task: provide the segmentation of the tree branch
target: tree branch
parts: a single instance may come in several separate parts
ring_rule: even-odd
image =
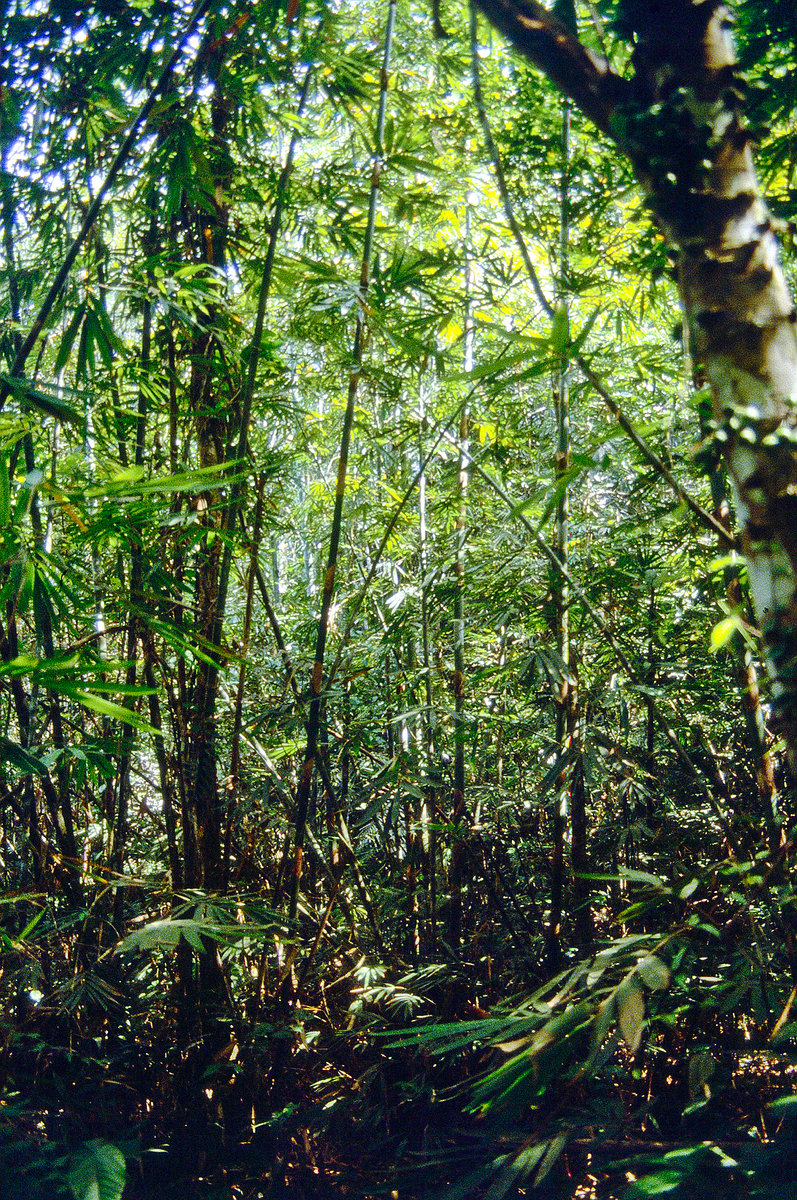
[[[576,37],[537,0],[474,0],[477,6],[523,55],[543,71],[545,75],[589,117],[600,130],[616,140],[612,125],[612,118],[618,103],[630,98],[631,86],[626,79],[614,72],[606,59],[583,46]]]

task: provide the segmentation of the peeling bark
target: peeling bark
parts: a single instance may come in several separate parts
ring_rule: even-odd
[[[616,75],[606,61],[583,47],[542,5],[528,0],[475,0],[482,11],[606,133],[631,160],[664,235],[679,249],[679,285],[696,352],[712,392],[716,441],[732,483],[754,602],[767,645],[774,703],[773,725],[783,737],[792,769],[797,770],[797,342],[795,309],[780,265],[775,231],[757,180],[751,146],[753,139],[743,117],[744,88],[738,76],[730,7],[721,0],[626,0],[626,32],[633,45],[634,81]]]

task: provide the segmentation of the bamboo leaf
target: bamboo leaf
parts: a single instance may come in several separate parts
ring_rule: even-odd
[[[713,654],[727,646],[739,626],[738,618],[730,616],[717,623],[711,630],[710,639],[710,648]]]
[[[0,762],[9,763],[22,773],[42,775],[46,774],[46,769],[40,759],[26,749],[4,737],[0,737]]]
[[[617,997],[617,1018],[621,1034],[632,1053],[636,1051],[640,1046],[645,1016],[645,1010],[644,997],[641,989],[632,978],[625,980],[618,990]]]
[[[22,405],[29,405],[43,413],[60,421],[78,425],[82,425],[82,417],[71,407],[59,399],[56,394],[44,391],[41,386],[23,378],[0,375],[0,383],[6,385]]]
[[[544,1155],[534,1176],[533,1186],[536,1188],[548,1174],[567,1145],[568,1134],[564,1132],[559,1134],[548,1142]]]
[[[104,716],[109,717],[140,731],[159,736],[159,731],[134,710],[114,703],[93,692],[67,682],[60,682],[54,689],[60,694],[74,699],[90,710]]]
[[[519,1151],[517,1155],[512,1156],[503,1164],[500,1173],[491,1186],[484,1194],[483,1200],[502,1200],[511,1189],[515,1190],[529,1175],[546,1153],[548,1143],[544,1141]]]
[[[653,991],[666,989],[669,985],[671,974],[669,967],[655,955],[647,955],[637,965],[637,972],[645,984]]]

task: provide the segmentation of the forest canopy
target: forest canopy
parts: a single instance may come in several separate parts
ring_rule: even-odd
[[[6,0],[0,8],[0,789],[3,798],[0,861],[0,1196],[86,1200],[289,1197],[428,1198],[715,1196],[778,1200],[797,1188],[795,813],[797,757],[797,321],[792,295],[797,214],[797,16],[792,0],[258,0]]]

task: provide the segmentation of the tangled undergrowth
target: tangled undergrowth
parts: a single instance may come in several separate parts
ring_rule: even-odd
[[[480,930],[458,961],[380,962],[330,933],[310,972],[296,969],[288,924],[256,898],[184,896],[171,916],[136,921],[126,939],[103,950],[101,932],[31,893],[6,906],[0,1194],[25,1200],[89,1195],[136,1200],[175,1197],[307,1198],[400,1196],[402,1200],[533,1195],[557,1197],[788,1197],[797,1182],[796,1020],[782,949],[766,955],[786,891],[773,891],[757,866],[725,860],[704,873],[668,883],[646,872],[625,872],[623,925],[596,931],[595,949],[540,983],[533,941],[522,956],[500,929]],[[180,958],[192,964],[192,995],[181,987]],[[24,909],[34,914],[16,934],[10,927]],[[511,994],[511,1000],[490,1004],[490,990]]]

